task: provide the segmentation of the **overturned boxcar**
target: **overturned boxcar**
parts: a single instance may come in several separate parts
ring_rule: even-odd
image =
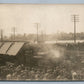
[[[0,64],[2,65],[6,63],[7,62],[12,62],[18,64],[30,65],[30,66],[38,64],[37,63],[36,59],[34,59],[34,55],[36,55],[36,51],[35,50],[37,49],[34,49],[34,46],[30,46],[32,45],[27,42],[0,42]]]

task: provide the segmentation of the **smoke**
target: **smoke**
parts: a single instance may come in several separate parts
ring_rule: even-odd
[[[65,58],[65,54],[64,56],[65,52],[65,48],[55,45],[47,45],[43,48],[45,49],[43,50],[47,52],[46,59],[52,62],[62,62]]]

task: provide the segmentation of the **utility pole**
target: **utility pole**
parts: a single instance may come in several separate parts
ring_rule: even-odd
[[[37,44],[38,42],[38,33],[39,23],[34,23],[36,24],[37,34]]]
[[[1,28],[0,32],[1,36],[1,41],[3,41],[3,30]]]
[[[74,44],[76,44],[76,23],[80,21],[79,20],[78,15],[74,15],[76,14],[72,15],[72,20],[74,23]]]

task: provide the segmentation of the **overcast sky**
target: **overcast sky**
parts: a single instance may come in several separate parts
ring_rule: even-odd
[[[32,4],[0,4],[0,29],[3,29],[4,30],[4,34],[6,35],[10,35],[12,32],[12,28],[14,27],[16,28],[16,32],[17,34],[20,33],[22,34],[27,33],[27,34],[32,33],[36,33],[36,27],[35,23],[39,23],[39,33],[42,30],[46,30],[46,33],[50,34],[51,33],[55,33],[59,31],[62,32],[60,31],[67,32],[73,32],[73,23],[71,19],[73,14],[79,15],[79,22],[77,22],[77,32],[84,32],[84,4],[72,5],[69,4],[65,5],[60,4],[58,5],[54,4],[52,5],[46,4],[48,5],[38,4],[40,5],[34,4],[36,5]]]

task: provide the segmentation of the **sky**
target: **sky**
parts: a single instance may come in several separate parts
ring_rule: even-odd
[[[77,15],[78,15],[79,22],[77,22],[76,27],[76,31],[79,32],[84,32],[84,4],[71,4],[73,5],[69,4],[0,4],[0,29],[3,29],[4,33],[4,35],[11,35],[13,33],[13,29],[15,26],[16,30],[16,34],[25,34],[23,33],[29,34],[34,33],[34,34],[38,31],[36,30],[37,28],[36,23],[38,23],[39,27],[38,25],[39,33],[42,31],[46,31],[47,34],[53,34],[59,32],[68,32],[66,33],[72,32],[74,31],[74,27],[72,19],[72,15],[76,14]]]

